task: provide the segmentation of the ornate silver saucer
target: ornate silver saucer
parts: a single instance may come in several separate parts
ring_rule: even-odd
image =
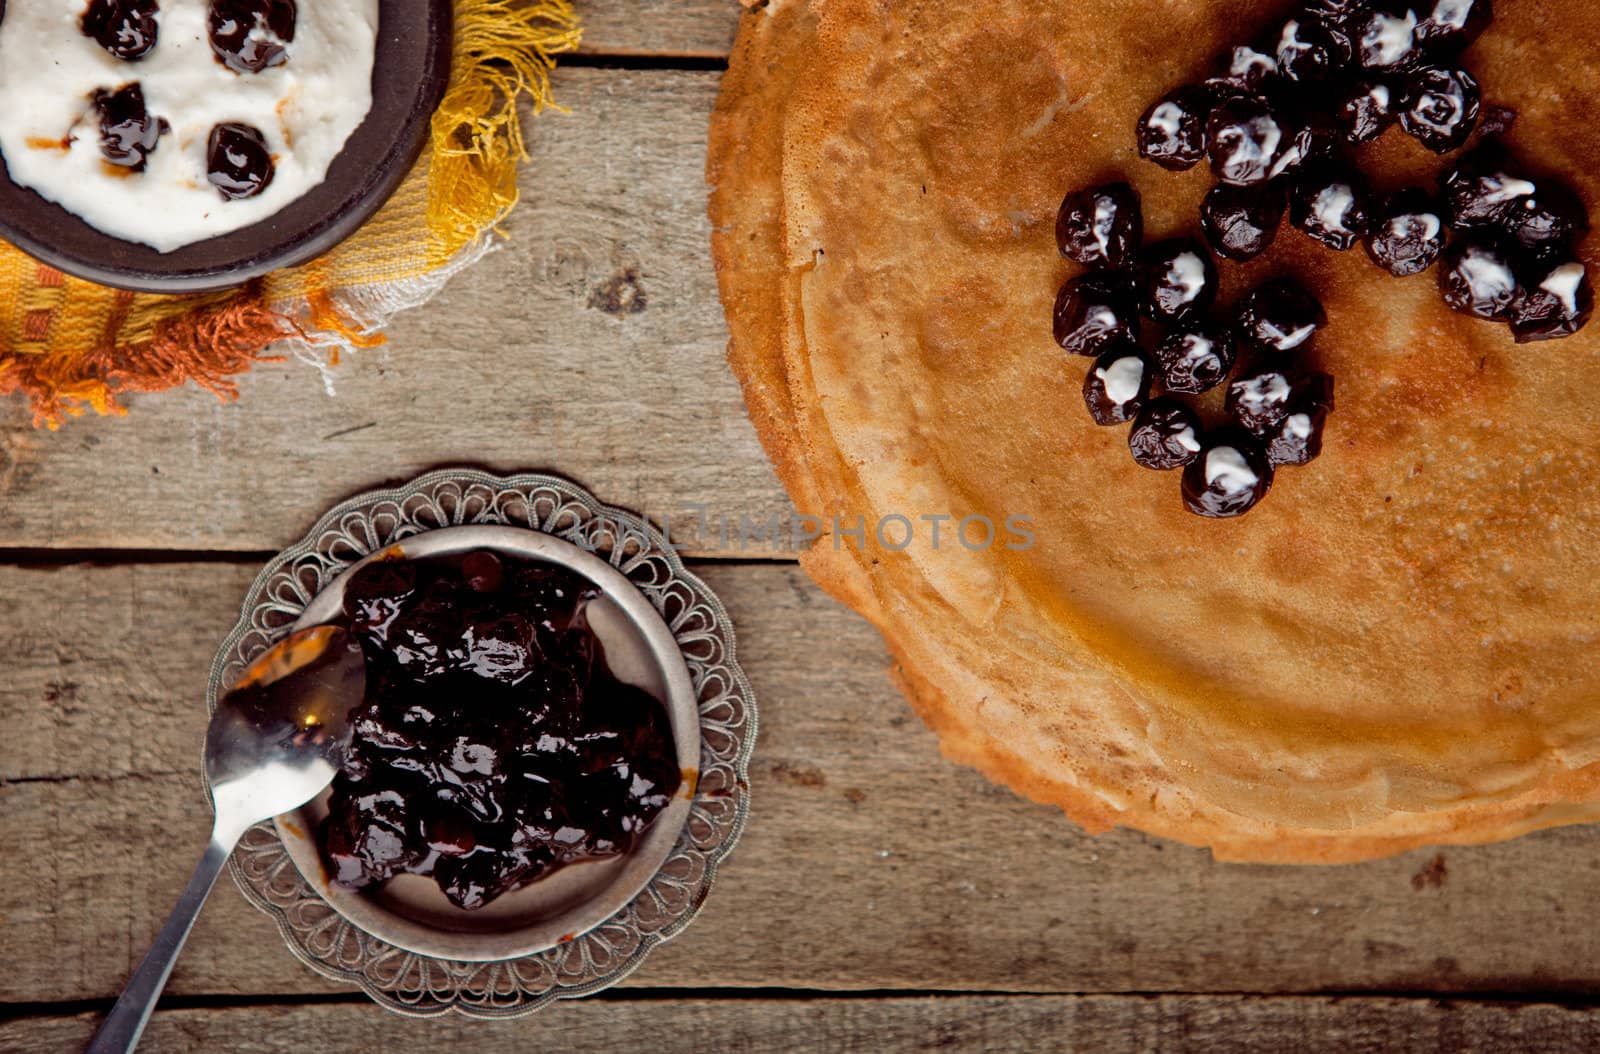
[[[572,865],[473,914],[454,909],[424,880],[394,880],[373,896],[329,885],[313,842],[321,802],[250,830],[229,865],[246,898],[274,919],[292,953],[326,977],[358,986],[383,1006],[407,1015],[521,1016],[558,999],[580,997],[608,987],[635,970],[654,946],[681,931],[699,910],[725,857],[741,833],[749,808],[748,764],[757,731],[756,702],[736,659],[732,626],[723,606],[652,526],[632,513],[604,506],[572,482],[542,474],[501,478],[468,469],[432,472],[400,488],[363,494],[331,510],[302,541],[271,560],[250,589],[239,620],[213,662],[208,706],[252,658],[294,627],[336,615],[344,576],[364,559],[395,549],[413,557],[485,547],[567,565],[603,589],[596,628],[619,674],[657,694],[667,705],[682,766],[692,779],[627,858]]]

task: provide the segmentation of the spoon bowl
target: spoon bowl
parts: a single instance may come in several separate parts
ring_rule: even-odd
[[[239,839],[251,825],[300,806],[322,792],[337,774],[351,742],[348,714],[365,696],[366,672],[363,652],[344,629],[333,626],[315,626],[291,634],[254,660],[234,687],[219,703],[208,729],[204,760],[213,791],[215,818],[210,843],[171,915],[87,1049],[90,1054],[133,1051],[200,910]]]
[[[251,825],[303,805],[330,784],[342,765],[351,737],[347,714],[364,696],[366,676],[363,654],[343,628],[319,625],[290,635],[257,658],[230,692],[220,702],[208,730],[205,761],[219,824],[225,816],[242,825],[240,834]]]

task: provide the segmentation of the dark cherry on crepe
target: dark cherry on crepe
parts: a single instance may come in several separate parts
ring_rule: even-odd
[[[331,166],[326,180],[295,202],[257,224],[166,253],[104,233],[67,210],[14,183],[0,164],[0,236],[43,262],[97,283],[141,292],[180,293],[223,289],[320,256],[352,234],[385,202],[408,173],[430,135],[432,115],[449,80],[454,10],[450,0],[378,0],[380,27],[376,45],[372,108]],[[112,3],[118,9],[143,10],[146,4]],[[128,64],[129,81],[137,79],[138,63]]]
[[[1203,79],[1174,87],[1148,105],[1134,128],[1139,156],[1173,171],[1207,161],[1215,181],[1198,210],[1205,246],[1180,235],[1139,250],[1138,197],[1125,182],[1069,192],[1057,219],[1057,242],[1063,257],[1099,270],[1069,280],[1055,300],[1054,335],[1063,349],[1097,357],[1083,382],[1089,416],[1100,426],[1132,422],[1127,443],[1136,463],[1152,469],[1183,468],[1182,496],[1189,511],[1214,519],[1242,515],[1267,495],[1276,467],[1306,465],[1320,455],[1333,399],[1333,378],[1309,368],[1306,349],[1329,318],[1314,292],[1284,275],[1257,285],[1229,308],[1231,323],[1220,326],[1211,316],[1220,278],[1206,246],[1225,261],[1251,261],[1271,248],[1287,211],[1291,225],[1330,249],[1345,252],[1361,241],[1372,261],[1396,278],[1414,276],[1436,266],[1442,300],[1455,311],[1504,323],[1517,343],[1559,339],[1579,331],[1594,316],[1594,289],[1577,243],[1590,227],[1585,204],[1570,186],[1551,176],[1530,176],[1495,138],[1510,130],[1516,111],[1487,104],[1462,54],[1492,23],[1492,0],[1302,0],[1273,25],[1223,51]],[[1354,148],[1377,139],[1396,125],[1430,151],[1451,155],[1475,139],[1477,145],[1441,171],[1438,196],[1416,186],[1378,196]],[[1204,433],[1196,404],[1185,401],[1226,382],[1226,426]],[[1144,344],[1133,309],[1158,331]]]
[[[1181,490],[1185,506],[1196,515],[1217,519],[1237,517],[1249,511],[1265,497],[1273,483],[1274,471],[1259,439],[1241,430],[1224,429],[1205,437],[1199,455],[1184,468]]]

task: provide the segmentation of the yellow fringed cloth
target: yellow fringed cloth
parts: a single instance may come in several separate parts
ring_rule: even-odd
[[[517,101],[526,95],[535,114],[552,105],[549,78],[556,54],[576,48],[581,34],[568,0],[456,0],[453,63],[450,83],[432,122],[431,144],[392,199],[347,242],[307,265],[274,273],[237,290],[189,296],[135,295],[66,276],[0,241],[0,395],[22,394],[32,407],[35,423],[57,428],[65,418],[87,412],[122,413],[119,394],[165,390],[193,382],[227,399],[237,395],[233,375],[289,351],[320,364],[335,364],[340,350],[382,344],[381,328],[394,313],[426,302],[455,274],[491,249],[497,225],[517,201],[516,167],[526,156]]]

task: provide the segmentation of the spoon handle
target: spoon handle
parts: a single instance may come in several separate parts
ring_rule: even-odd
[[[126,985],[120,997],[86,1049],[86,1054],[123,1054],[134,1050],[163,990],[184,943],[238,839],[226,841],[214,832],[212,839],[167,921],[156,937],[152,946]]]

